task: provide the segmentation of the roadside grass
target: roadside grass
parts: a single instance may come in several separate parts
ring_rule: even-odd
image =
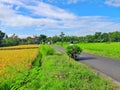
[[[58,42],[53,45],[55,45],[60,46],[64,48],[68,48],[66,47],[70,45],[70,43],[68,42],[63,42],[63,45],[62,42]]]
[[[48,56],[42,59],[42,63],[43,62],[41,67],[42,71],[41,76],[39,77],[43,78],[39,81],[41,81],[41,84],[43,87],[39,89],[43,90],[47,90],[45,89],[52,90],[80,90],[78,89],[83,90],[112,90],[114,86],[109,82],[111,81],[109,81],[103,77],[101,77],[97,74],[93,72],[90,68],[82,64],[80,64],[74,61],[73,59],[69,60],[69,59],[66,55],[60,54],[56,54],[58,55]]]
[[[113,43],[83,43],[77,44],[82,48],[83,48],[84,51],[99,55],[104,56],[111,58],[114,58],[120,60],[120,43],[118,42],[113,42],[115,43],[111,42]]]
[[[39,49],[40,53],[40,55],[41,53],[43,57],[47,56],[48,55],[53,55],[55,52],[55,50],[49,46],[45,45],[40,45]]]
[[[12,81],[9,81],[9,78],[6,79],[0,83],[0,90],[113,90],[116,88],[114,84],[112,83],[107,79],[94,72],[90,69],[91,68],[80,63],[75,62],[73,59],[69,59],[69,57],[56,51],[52,48],[50,46],[42,45],[41,45],[39,49],[40,54],[39,59],[35,59],[38,61],[36,63],[32,63],[35,65],[30,69],[31,70],[25,71],[15,75]],[[40,62],[42,63],[39,63]]]

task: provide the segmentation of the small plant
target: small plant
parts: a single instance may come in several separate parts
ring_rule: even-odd
[[[79,55],[82,51],[82,50],[79,46],[75,45],[71,45],[73,46],[68,46],[66,50],[66,53],[72,58],[76,59],[77,55],[78,53]]]

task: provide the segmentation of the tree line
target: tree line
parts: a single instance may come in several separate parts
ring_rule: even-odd
[[[62,42],[67,42],[74,41],[74,43],[87,43],[102,42],[120,42],[120,32],[118,31],[106,33],[99,32],[95,32],[93,35],[79,36],[66,36],[62,31],[61,34],[57,36],[56,34],[56,36],[48,37],[46,35],[42,34],[38,35],[40,36],[35,36],[31,37],[31,36],[24,38],[20,38],[15,34],[11,35],[13,36],[8,37],[8,35],[0,30],[0,44],[1,48],[3,46],[11,46],[23,44],[37,44],[51,42],[51,43]]]
[[[32,44],[36,44],[45,43],[47,39],[47,36],[42,34],[38,36],[32,36],[34,37],[29,36],[25,38],[20,38],[15,34],[12,35],[8,37],[8,35],[0,30],[0,47],[6,46],[10,46],[21,45]]]
[[[74,41],[76,43],[81,43],[79,42],[84,43],[89,43],[104,42],[120,42],[120,32],[118,31],[114,31],[116,32],[101,33],[103,32],[96,32],[92,35],[80,36],[65,36],[65,35],[62,31],[61,34],[58,36],[56,36],[50,37],[53,43],[60,42],[64,42],[62,41],[67,42]]]

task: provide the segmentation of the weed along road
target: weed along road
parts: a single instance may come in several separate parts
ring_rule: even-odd
[[[84,52],[82,52],[80,56],[79,54],[78,61],[79,62],[86,64],[96,70],[103,73],[108,76],[117,81],[120,82],[120,60],[116,60],[108,58],[95,55],[86,53]],[[59,51],[63,53],[64,51],[64,49],[58,46],[54,46],[52,47]]]

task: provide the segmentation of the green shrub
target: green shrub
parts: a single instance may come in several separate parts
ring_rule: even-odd
[[[79,46],[75,45],[71,45],[73,46],[68,46],[66,50],[66,52],[69,56],[75,52],[76,54],[80,54],[82,51],[82,50]]]
[[[52,47],[45,45],[41,45],[39,51],[40,49],[40,53],[41,53],[43,57],[48,55],[52,55],[56,52],[55,51]]]

